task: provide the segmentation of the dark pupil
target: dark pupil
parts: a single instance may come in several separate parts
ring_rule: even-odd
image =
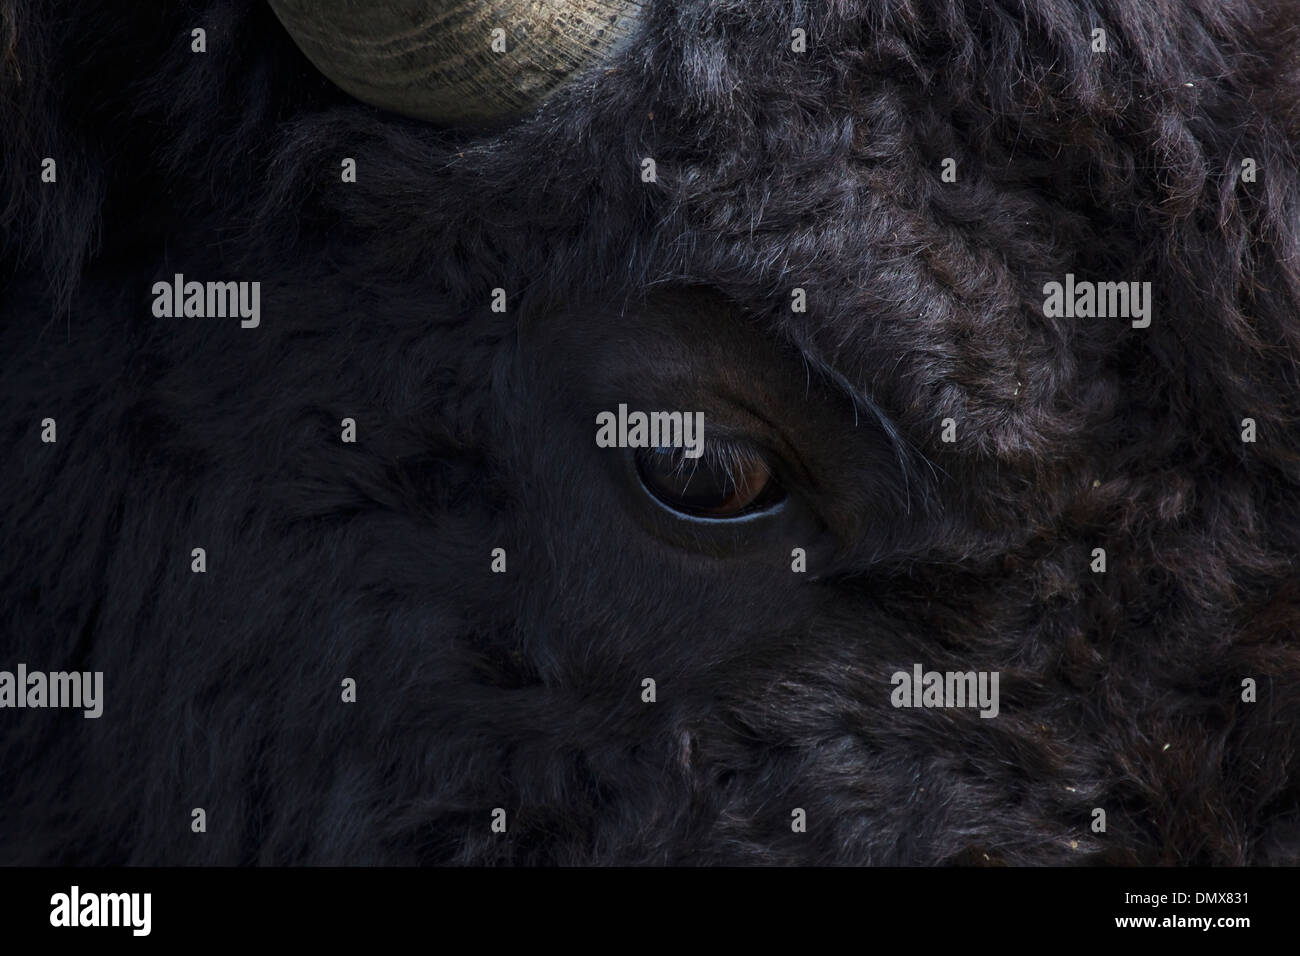
[[[713,517],[733,517],[756,510],[769,502],[772,481],[769,470],[759,461],[718,463],[706,455],[697,459],[686,458],[680,448],[655,448],[638,453],[638,464],[642,479],[648,489],[665,504],[674,509],[689,514]]]

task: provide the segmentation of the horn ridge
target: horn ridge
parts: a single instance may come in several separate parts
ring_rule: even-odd
[[[271,7],[304,54],[328,79],[357,99],[394,112],[447,125],[493,123],[518,117],[579,73],[612,57],[635,32],[643,10],[642,0],[392,0],[367,4],[350,0],[269,0]],[[504,29],[505,53],[493,49],[493,30]]]

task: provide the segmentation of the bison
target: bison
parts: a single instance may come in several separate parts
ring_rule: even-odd
[[[330,2],[195,0],[179,4],[0,0],[0,346],[6,450],[0,470],[0,862],[8,864],[1297,864],[1300,847],[1300,8],[1286,0],[635,0]],[[698,420],[697,447],[675,441]]]

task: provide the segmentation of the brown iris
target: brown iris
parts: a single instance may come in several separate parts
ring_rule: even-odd
[[[767,509],[781,500],[783,492],[763,457],[748,450],[715,444],[697,459],[687,458],[681,448],[657,448],[640,450],[637,454],[638,471],[645,488],[669,509],[691,516],[721,519],[736,518]]]

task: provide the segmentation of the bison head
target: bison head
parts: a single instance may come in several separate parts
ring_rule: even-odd
[[[6,667],[104,674],[100,718],[36,709],[2,713],[0,759],[21,768],[0,808],[0,852],[6,862],[1221,863],[1299,861],[1300,596],[1294,568],[1300,533],[1300,165],[1296,11],[1268,0],[753,3],[272,3],[214,0],[181,11],[133,13],[85,2],[64,17],[27,0],[6,0],[3,169],[16,184],[0,221],[6,422],[0,574]],[[703,448],[597,441],[600,423],[651,411],[702,417]],[[258,322],[185,306],[187,281],[260,283]]]

